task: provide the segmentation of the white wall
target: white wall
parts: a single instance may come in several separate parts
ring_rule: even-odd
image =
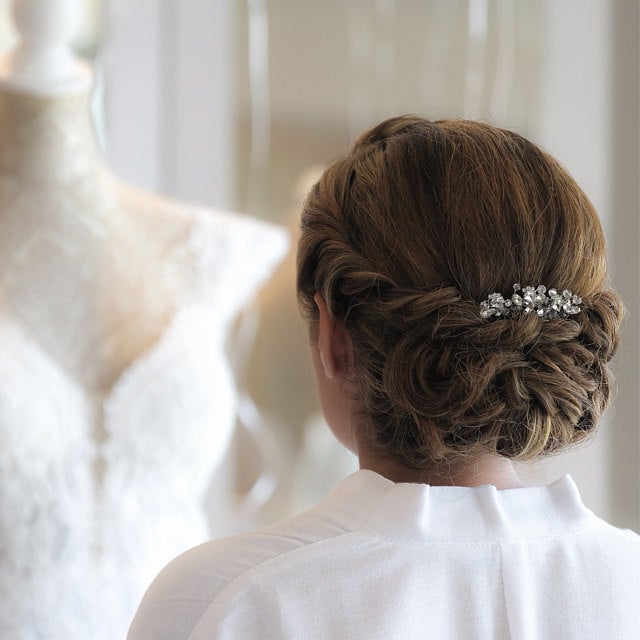
[[[234,61],[231,57],[233,4],[227,0],[162,0],[136,0],[136,2],[111,2],[106,41],[98,63],[104,70],[105,111],[107,156],[115,172],[132,183],[173,196],[225,209],[232,207],[235,158],[235,118]]]

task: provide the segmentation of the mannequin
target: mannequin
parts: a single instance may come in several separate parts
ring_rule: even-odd
[[[142,192],[120,182],[106,169],[95,144],[89,115],[90,69],[72,58],[67,45],[75,16],[75,1],[51,2],[24,1],[15,3],[16,22],[23,40],[0,64],[0,439],[0,637],[5,638],[123,638],[135,606],[153,574],[176,553],[208,538],[201,505],[215,469],[224,454],[233,427],[235,390],[223,348],[231,322],[286,252],[287,236],[282,229],[238,215],[188,206]]]

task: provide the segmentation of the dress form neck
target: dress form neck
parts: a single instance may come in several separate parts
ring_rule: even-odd
[[[90,97],[88,91],[65,96],[47,97],[15,92],[0,83],[0,174],[37,186],[64,186],[90,174],[99,174],[104,168],[95,139],[90,113]]]
[[[93,76],[90,66],[76,57],[71,49],[71,41],[78,25],[80,13],[79,0],[13,0],[12,11],[19,38],[16,46],[0,59],[0,175],[19,184],[44,191],[48,187],[69,187],[71,183],[90,177],[96,184],[105,182],[99,177],[104,171],[95,140],[90,111],[90,98]],[[88,209],[99,210],[102,198],[95,197],[96,206]]]

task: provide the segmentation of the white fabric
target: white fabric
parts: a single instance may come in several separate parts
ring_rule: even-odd
[[[127,640],[296,639],[484,639],[552,640],[593,638],[623,640],[640,637],[640,536],[608,525],[584,507],[574,484],[568,476],[549,486],[498,491],[492,486],[466,488],[393,483],[370,471],[361,470],[345,479],[316,507],[284,523],[198,546],[171,562],[148,589],[132,624]]]
[[[0,596],[0,637],[4,640],[84,638],[111,640],[123,638],[136,606],[150,580],[173,556],[209,538],[203,504],[210,480],[227,447],[233,424],[236,392],[224,350],[229,321],[271,269],[287,243],[278,229],[248,219],[211,212],[194,212],[187,250],[199,282],[197,300],[177,307],[159,339],[125,369],[106,393],[97,393],[78,382],[34,338],[32,332],[8,316],[0,317]],[[104,430],[106,438],[96,439],[97,430]]]
[[[1,640],[122,639],[148,582],[174,555],[209,538],[202,504],[212,475],[225,452],[233,428],[236,394],[225,349],[231,322],[272,271],[287,249],[287,235],[281,228],[243,216],[186,205],[148,194],[119,183],[102,165],[92,139],[87,95],[58,99],[39,99],[0,90],[0,634]]]

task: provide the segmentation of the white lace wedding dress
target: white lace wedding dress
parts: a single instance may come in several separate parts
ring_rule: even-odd
[[[60,101],[45,104],[15,95],[0,95],[0,343],[0,636],[3,640],[122,639],[138,602],[155,573],[175,554],[208,538],[202,503],[214,471],[226,449],[233,423],[235,391],[224,350],[230,322],[284,255],[288,239],[281,229],[245,217],[169,203],[118,184],[105,172],[86,175],[95,158],[83,155],[83,135],[77,132],[77,108]],[[59,165],[52,183],[52,162]]]

